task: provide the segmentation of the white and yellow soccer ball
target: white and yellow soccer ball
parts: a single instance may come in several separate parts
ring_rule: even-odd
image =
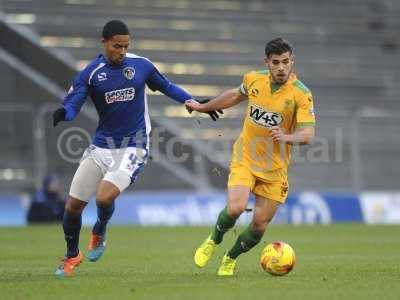
[[[264,248],[261,254],[260,261],[261,266],[264,270],[270,274],[275,275],[280,275],[280,276],[288,274],[293,268],[296,262],[295,253],[292,247],[286,243],[280,241],[276,241],[269,244]]]

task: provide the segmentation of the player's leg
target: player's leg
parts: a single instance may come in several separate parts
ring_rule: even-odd
[[[255,183],[255,178],[248,168],[240,164],[235,163],[235,159],[232,159],[231,170],[228,182],[228,196],[227,205],[220,213],[212,233],[196,250],[194,257],[195,264],[199,267],[204,267],[212,256],[217,245],[221,243],[224,235],[229,229],[233,227],[237,219],[243,212],[247,206],[250,191],[253,187]]]
[[[69,196],[65,208],[63,219],[63,227],[65,238],[67,244],[67,248],[66,257],[68,258],[77,256],[79,252],[79,234],[81,229],[82,221],[81,216],[84,209],[87,204],[88,203],[76,198]]]
[[[102,180],[99,185],[99,187],[96,195],[97,215],[97,220],[93,227],[88,246],[88,251],[86,255],[90,262],[94,262],[100,259],[104,252],[106,244],[106,227],[114,212],[115,206],[114,202],[120,193],[120,188],[113,183],[107,180]],[[121,176],[125,178],[125,175]]]
[[[99,157],[100,156],[104,155],[100,152],[104,151],[106,156],[111,156],[113,163],[112,162],[113,167],[109,168],[99,186],[96,196],[96,201],[98,218],[92,230],[93,234],[97,236],[104,236],[106,232],[106,227],[114,212],[114,201],[131,183],[135,181],[138,175],[144,166],[146,162],[147,151],[143,149],[132,147],[127,148],[115,149],[100,149]]]
[[[227,206],[221,211],[219,215],[213,231],[211,235],[204,241],[196,251],[194,257],[195,264],[199,267],[204,267],[210,259],[214,252],[217,245],[221,243],[224,235],[227,231],[233,227],[237,219],[246,209],[250,192],[250,188],[247,186],[236,185],[238,186],[232,186],[228,188],[228,195]]]
[[[227,276],[233,275],[236,263],[236,260],[239,255],[248,251],[257,245],[260,241],[264,233],[267,226],[274,216],[280,203],[280,202],[262,197],[263,196],[256,196],[253,219],[251,224],[239,235],[234,245],[227,253],[224,257],[220,267],[218,271],[218,275]]]
[[[71,276],[73,273],[73,269],[80,264],[83,256],[79,250],[79,239],[82,222],[82,212],[91,196],[94,194],[101,179],[102,173],[99,167],[91,158],[88,157],[82,160],[73,178],[71,185],[68,201],[67,201],[63,218],[63,227],[65,238],[67,245],[67,251],[62,264],[56,269],[56,275],[61,276]]]
[[[143,168],[146,162],[147,151],[139,148],[129,147],[130,148],[116,150],[113,154],[114,167],[110,171],[106,173],[103,179],[100,183],[96,196],[97,213],[98,217],[96,222],[93,228],[88,247],[87,258],[93,262],[101,258],[104,252],[106,243],[106,227],[113,214],[115,205],[115,200],[131,183],[135,181],[138,175]]]
[[[228,197],[227,206],[221,211],[219,215],[212,234],[211,238],[217,245],[221,243],[223,239],[224,234],[232,228],[237,220],[247,207],[250,192],[250,188],[247,186],[232,186],[228,188]]]
[[[99,185],[96,196],[97,213],[98,217],[97,221],[94,226],[92,230],[94,234],[99,235],[104,235],[105,233],[107,224],[111,217],[114,211],[115,206],[114,201],[120,193],[120,188],[113,183],[106,180],[102,180]]]
[[[268,172],[264,175],[269,179],[268,181],[258,177],[252,191],[256,195],[256,199],[252,223],[240,234],[233,246],[224,257],[221,265],[218,271],[218,275],[233,275],[236,263],[236,258],[241,254],[248,251],[260,242],[267,225],[269,224],[276,212],[280,204],[285,202],[288,192],[287,170],[277,170],[275,171]]]
[[[233,247],[228,251],[227,255],[231,258],[236,259],[239,255],[248,251],[259,243],[265,231],[267,226],[270,222],[274,216],[280,204],[280,202],[262,197],[260,196],[256,196],[253,218],[251,223],[238,237]]]

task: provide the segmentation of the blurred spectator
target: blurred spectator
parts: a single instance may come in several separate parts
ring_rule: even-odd
[[[29,224],[36,223],[57,222],[61,222],[63,217],[65,203],[65,199],[61,196],[59,180],[57,176],[51,175],[46,177],[45,177],[42,188],[33,195],[30,206],[27,216],[27,220]]]

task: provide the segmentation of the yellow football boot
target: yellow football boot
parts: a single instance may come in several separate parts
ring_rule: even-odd
[[[211,234],[201,245],[196,251],[194,257],[194,261],[196,265],[200,268],[203,268],[207,263],[209,261],[213,254],[217,245],[211,238]]]
[[[220,266],[217,273],[220,276],[233,276],[234,274],[236,263],[236,259],[231,258],[225,254],[223,258]]]

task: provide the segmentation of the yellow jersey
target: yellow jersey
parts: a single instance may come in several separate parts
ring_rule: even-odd
[[[268,172],[280,169],[284,170],[288,168],[290,162],[291,152],[291,145],[274,142],[270,136],[270,127],[279,126],[284,132],[289,134],[294,132],[296,128],[303,126],[315,126],[315,117],[313,109],[313,99],[310,90],[292,73],[286,83],[279,85],[272,82],[269,71],[264,70],[262,71],[253,71],[245,74],[243,82],[239,88],[240,93],[248,97],[248,104],[242,132],[234,144],[232,164],[239,164],[248,167],[255,176],[264,178]]]

